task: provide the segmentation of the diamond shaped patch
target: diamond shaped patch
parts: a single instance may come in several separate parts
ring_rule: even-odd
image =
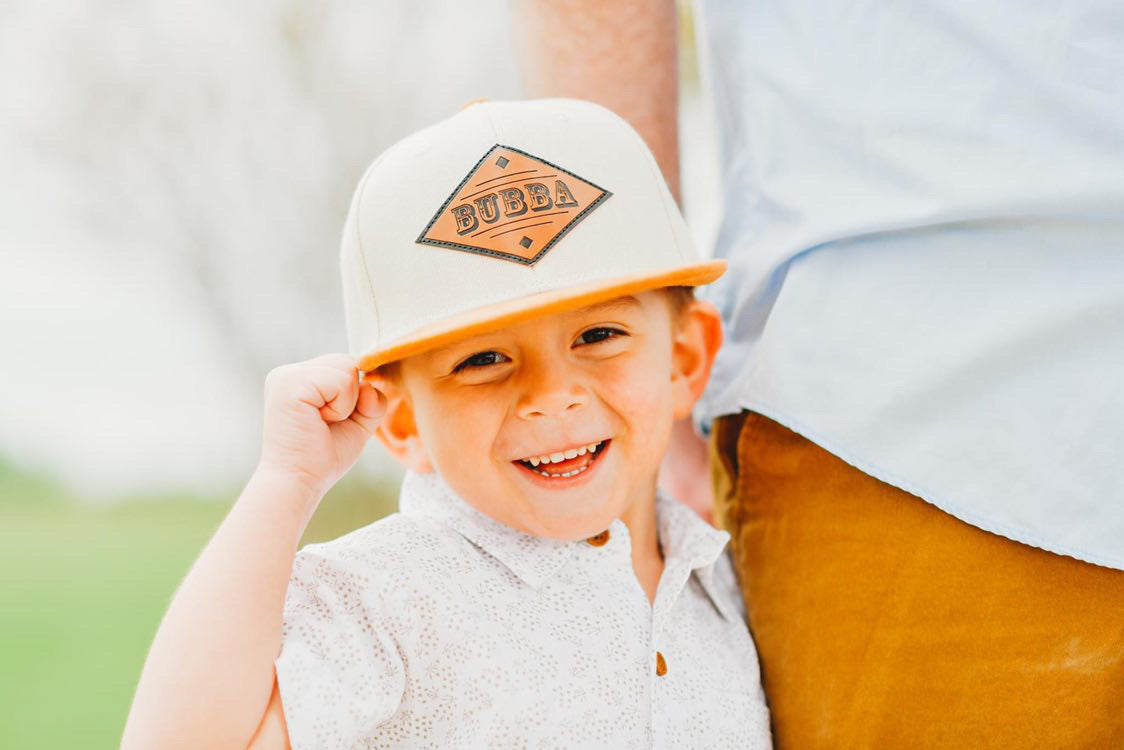
[[[486,152],[438,210],[417,239],[418,243],[454,249],[507,260],[530,266],[537,262],[571,229],[610,196],[610,192],[559,166],[513,147],[496,144]]]

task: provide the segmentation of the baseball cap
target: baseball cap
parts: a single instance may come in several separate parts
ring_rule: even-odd
[[[577,99],[555,98],[512,101],[472,101],[453,116],[405,137],[380,154],[362,176],[352,200],[341,243],[341,270],[349,349],[363,371],[474,335],[493,331],[533,317],[578,308],[620,296],[666,286],[707,284],[725,273],[726,261],[701,259],[655,159],[639,134],[623,119],[603,106]]]

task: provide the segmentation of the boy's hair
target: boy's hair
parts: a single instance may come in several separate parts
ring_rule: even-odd
[[[661,289],[665,294],[670,306],[673,328],[677,328],[682,318],[683,314],[687,309],[695,298],[695,287],[691,286],[669,286]]]
[[[695,286],[667,286],[657,290],[663,293],[669,305],[671,314],[672,330],[676,330],[681,322],[684,313],[695,298]],[[398,382],[400,378],[400,360],[396,360],[377,367],[374,372],[394,382]]]

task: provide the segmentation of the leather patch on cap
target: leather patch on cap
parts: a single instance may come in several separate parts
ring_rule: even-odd
[[[440,208],[418,238],[418,243],[455,249],[516,262],[529,266],[534,264],[572,228],[612,194],[608,191],[550,162],[513,147],[496,144],[479,160]]]

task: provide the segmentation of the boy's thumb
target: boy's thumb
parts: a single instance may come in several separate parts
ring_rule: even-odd
[[[385,414],[388,402],[386,396],[368,383],[359,382],[359,393],[355,409],[351,417],[366,433],[373,434]]]

